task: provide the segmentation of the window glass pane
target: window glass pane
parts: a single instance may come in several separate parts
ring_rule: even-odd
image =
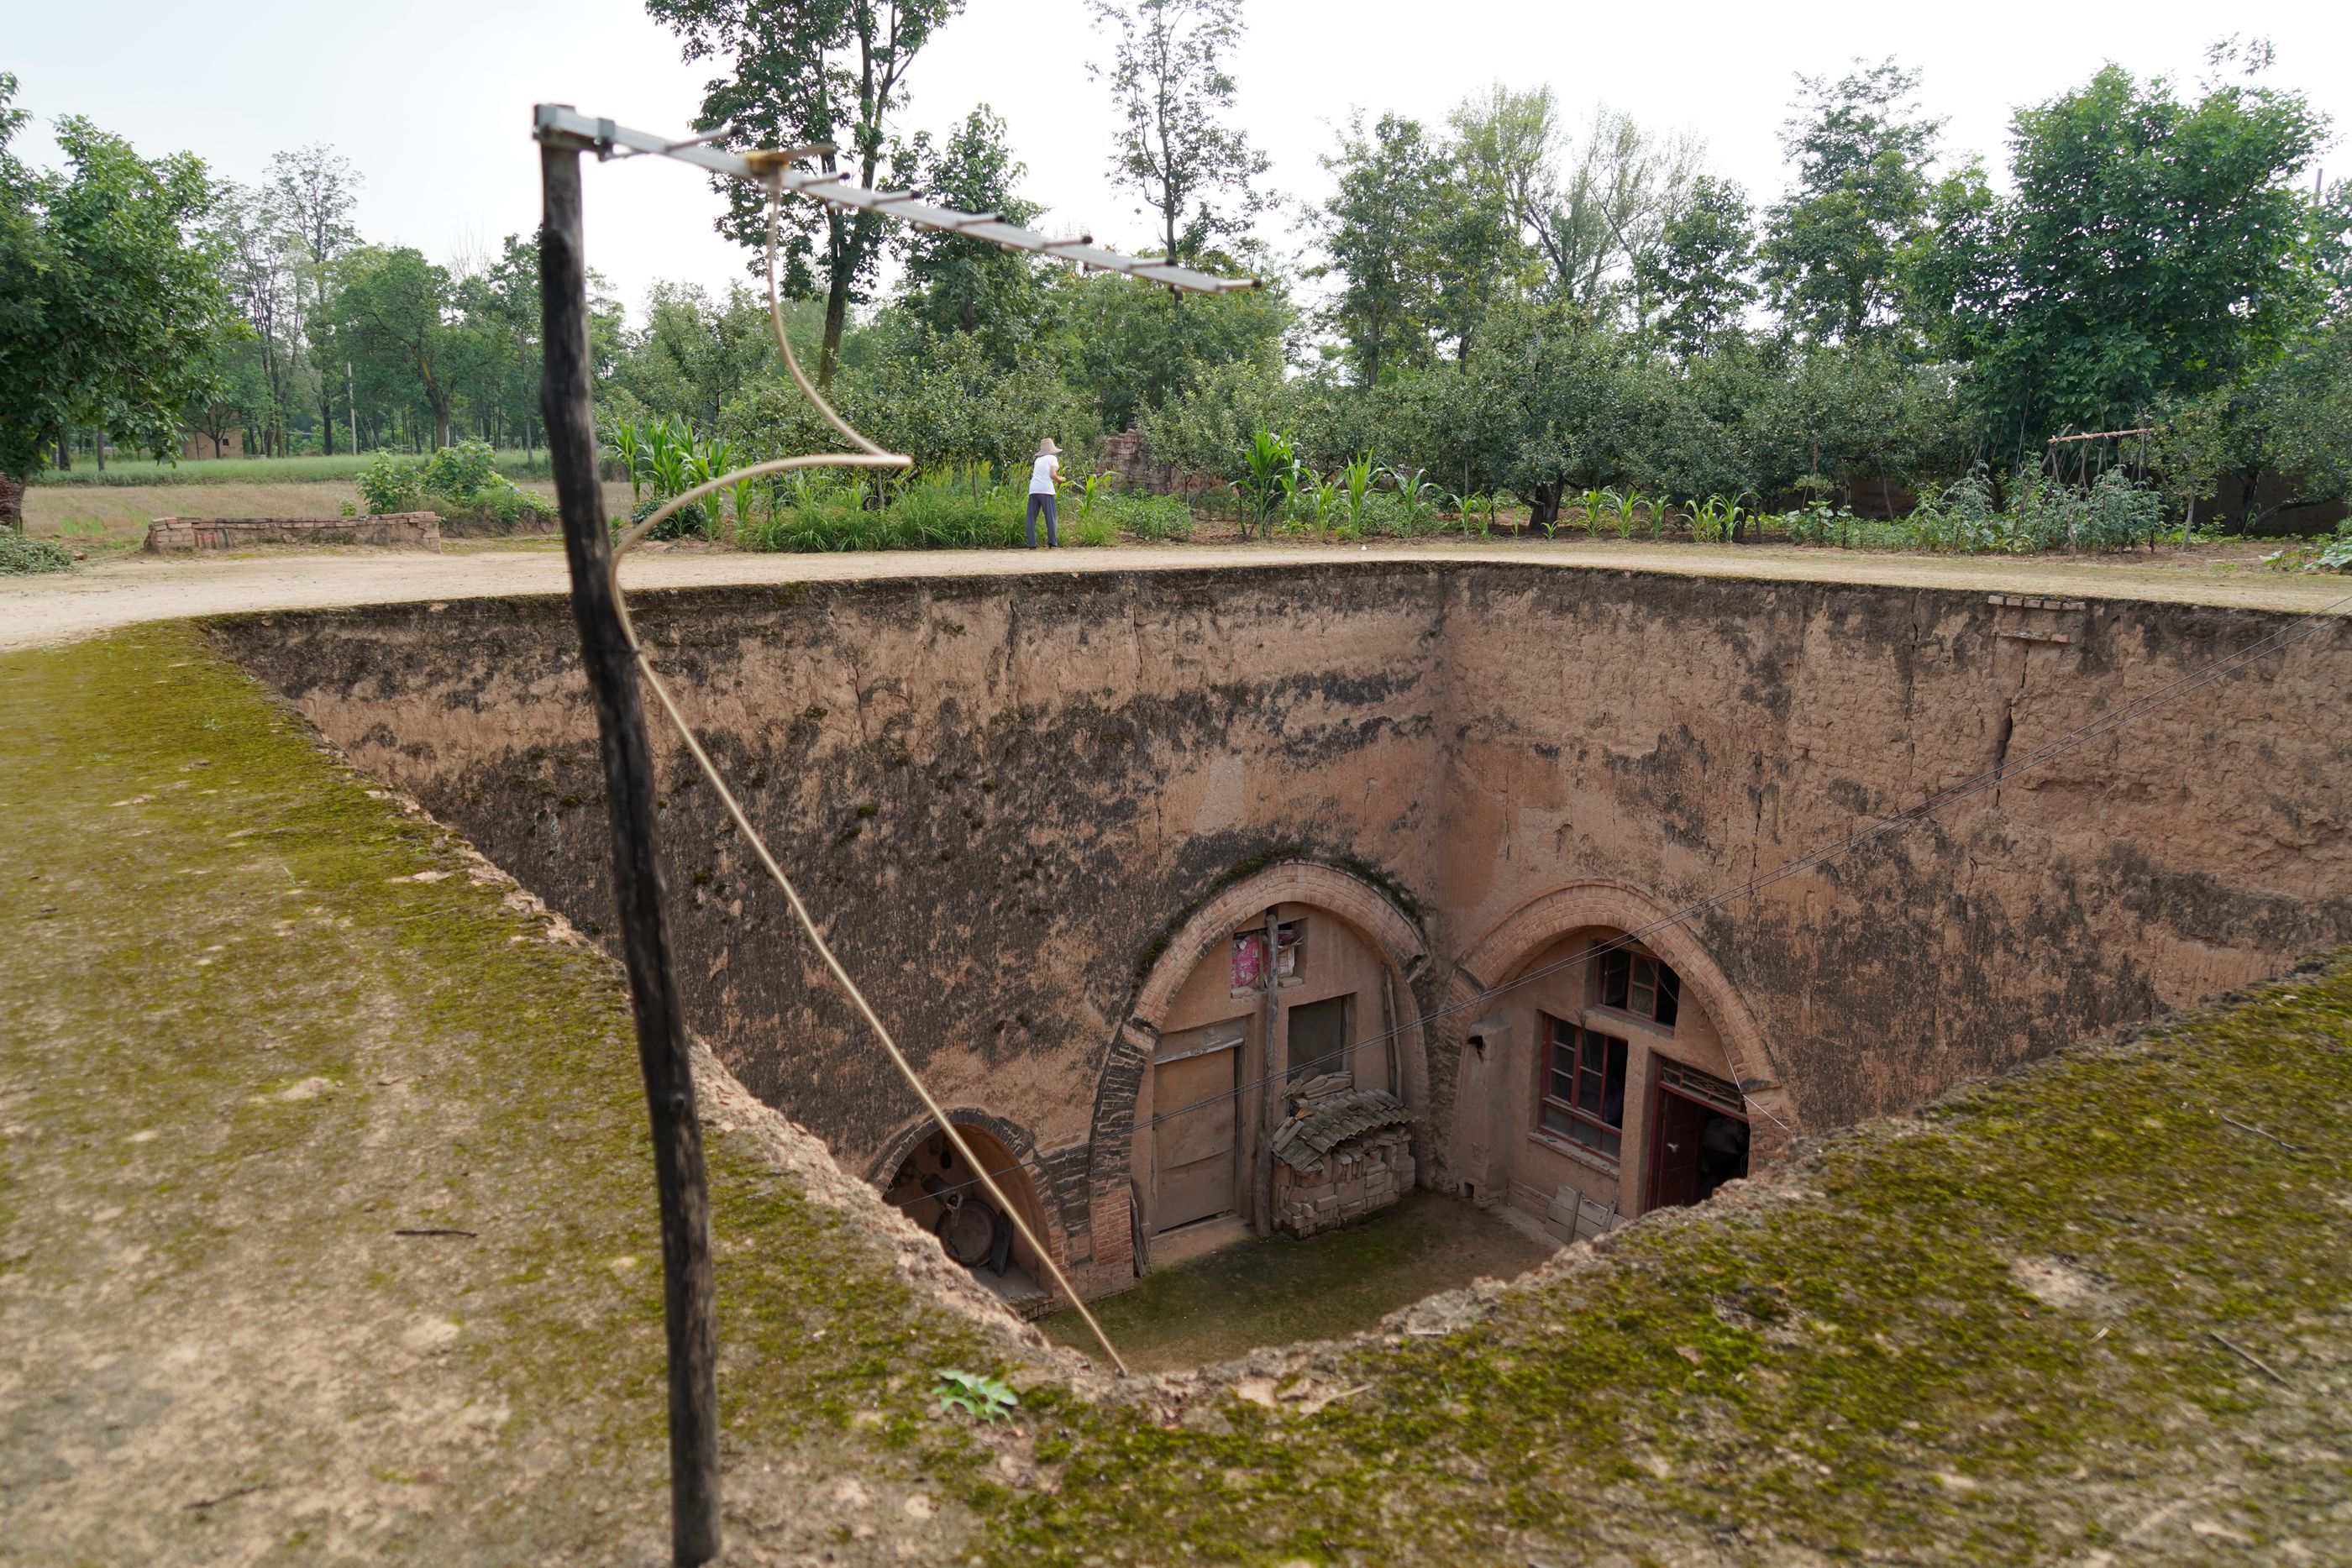
[[[1613,1127],[1622,1126],[1629,1046],[1625,1040],[1596,1036],[1590,1038],[1594,1044],[1605,1048],[1604,1086],[1599,1110],[1602,1120]]]
[[[1675,1023],[1678,1014],[1679,992],[1679,976],[1669,967],[1660,964],[1658,998],[1654,1019],[1661,1025],[1670,1027]]]
[[[1575,1124],[1567,1112],[1546,1103],[1539,1110],[1539,1126],[1542,1130],[1558,1134],[1568,1134]]]
[[[1556,1054],[1550,1075],[1549,1097],[1564,1102],[1572,1101],[1575,1093],[1573,1073],[1565,1053]]]
[[[1601,1134],[1595,1146],[1599,1151],[1613,1160],[1621,1156],[1622,1134],[1615,1132]]]
[[[1630,955],[1620,950],[1603,956],[1600,971],[1598,999],[1600,1005],[1620,1008],[1626,1006],[1630,974]]]

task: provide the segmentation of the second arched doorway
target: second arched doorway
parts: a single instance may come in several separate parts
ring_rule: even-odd
[[[1135,1059],[1125,1147],[1139,1269],[1191,1228],[1238,1222],[1263,1235],[1277,1228],[1305,1235],[1383,1206],[1414,1185],[1416,1166],[1407,1121],[1427,1092],[1420,1015],[1410,984],[1426,948],[1415,925],[1367,881],[1328,866],[1296,861],[1266,868],[1209,899],[1167,945],[1142,984],[1121,1041]]]

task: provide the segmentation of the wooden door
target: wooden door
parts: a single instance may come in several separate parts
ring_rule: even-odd
[[[1653,1149],[1647,1208],[1694,1206],[1702,1197],[1699,1176],[1702,1133],[1708,1115],[1707,1107],[1662,1086],[1655,1093],[1648,1134]]]
[[[1160,1121],[1153,1133],[1156,1229],[1162,1231],[1235,1209],[1237,1185],[1237,1096],[1239,1044],[1237,1040],[1156,1064],[1152,1108]]]

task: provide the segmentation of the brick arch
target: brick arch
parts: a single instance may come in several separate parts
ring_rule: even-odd
[[[949,1106],[948,1120],[957,1126],[985,1133],[1008,1151],[1024,1174],[1033,1210],[1024,1214],[1057,1263],[1066,1270],[1070,1267],[1069,1240],[1050,1177],[1038,1160],[1034,1137],[1019,1124],[972,1106]],[[926,1114],[902,1125],[886,1143],[883,1153],[870,1165],[867,1179],[870,1184],[886,1189],[894,1173],[914,1150],[940,1129],[939,1123]],[[1041,1279],[1040,1283],[1051,1290],[1051,1281]]]
[[[1398,1092],[1409,1106],[1422,1111],[1429,1101],[1425,1030],[1413,984],[1428,960],[1428,945],[1418,925],[1370,881],[1335,867],[1302,859],[1273,863],[1207,897],[1162,947],[1113,1035],[1100,1077],[1090,1132],[1089,1211],[1093,1247],[1093,1289],[1108,1291],[1132,1281],[1131,1197],[1133,1115],[1155,1050],[1160,1025],[1187,977],[1236,926],[1276,904],[1301,904],[1334,915],[1363,939],[1389,970],[1397,1015]]]
[[[1614,881],[1593,880],[1571,883],[1540,895],[1507,915],[1462,957],[1450,982],[1449,1043],[1475,1019],[1475,998],[1510,978],[1518,967],[1561,937],[1580,929],[1598,926],[1630,932],[1650,926],[1671,913],[1671,908],[1639,888]],[[1685,925],[1675,924],[1644,934],[1642,943],[1674,967],[1716,1027],[1744,1096],[1753,1110],[1752,1145],[1759,1163],[1770,1163],[1801,1130],[1797,1112],[1753,1015],[1730,981]]]

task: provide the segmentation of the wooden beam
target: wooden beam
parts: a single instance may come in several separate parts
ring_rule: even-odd
[[[541,400],[588,683],[597,714],[614,847],[614,894],[653,1135],[663,1250],[667,1340],[674,1564],[692,1568],[716,1558],[719,1548],[719,1493],[715,1386],[715,1335],[708,1187],[688,1040],[663,915],[663,890],[655,849],[653,758],[644,725],[637,671],[610,579],[611,539],[603,504],[593,411],[579,144],[567,139],[542,135],[543,217],[541,244],[544,371]]]

